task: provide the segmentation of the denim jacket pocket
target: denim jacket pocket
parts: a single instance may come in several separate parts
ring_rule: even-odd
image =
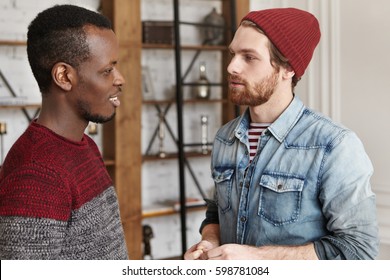
[[[212,173],[212,176],[216,186],[217,194],[217,204],[219,208],[222,212],[223,213],[227,212],[231,207],[232,184],[233,179],[234,169],[214,169]]]
[[[275,226],[279,226],[295,222],[298,220],[301,206],[302,192],[304,184],[304,179],[294,177],[288,174],[263,174],[260,180],[260,195],[258,213],[260,216]]]

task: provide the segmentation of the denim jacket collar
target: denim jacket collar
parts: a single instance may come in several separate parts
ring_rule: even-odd
[[[284,112],[268,127],[268,131],[280,142],[282,142],[297,122],[303,113],[305,107],[302,101],[294,94],[294,98]],[[234,132],[229,138],[229,140],[233,140],[234,136],[241,140],[245,136],[249,126],[250,118],[249,109],[245,109],[247,110],[242,115]]]

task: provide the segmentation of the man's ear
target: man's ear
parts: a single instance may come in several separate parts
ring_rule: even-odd
[[[53,67],[51,73],[53,81],[57,86],[61,88],[65,91],[70,91],[76,80],[76,72],[74,68],[70,65],[66,63],[62,62],[57,62]]]
[[[293,79],[291,78],[295,75],[295,71],[291,68],[293,67],[289,66],[287,67],[282,69],[283,74],[283,78],[286,79]]]

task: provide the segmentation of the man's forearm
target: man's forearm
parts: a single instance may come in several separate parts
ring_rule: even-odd
[[[202,231],[202,240],[206,240],[212,243],[216,246],[219,246],[220,242],[220,231],[219,224],[209,224],[205,226]]]
[[[258,247],[246,245],[232,244],[226,244],[216,249],[211,255],[216,254],[216,257],[225,257],[235,259],[258,259],[281,260],[318,260],[317,253],[316,255],[313,242],[308,244],[299,246],[266,246]],[[217,248],[220,244],[220,229],[219,224],[207,224],[202,231],[202,240],[206,240],[212,243]]]
[[[315,252],[313,243],[305,245],[299,246],[266,246],[258,247],[250,245],[234,244],[227,244],[220,246],[208,251],[205,259],[224,260],[294,260],[318,260],[317,256]]]
[[[259,256],[261,256],[261,259],[266,259],[289,260],[318,260],[317,253],[316,255],[313,242],[305,245],[299,246],[267,246],[259,247]]]

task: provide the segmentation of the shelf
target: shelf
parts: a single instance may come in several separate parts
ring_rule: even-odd
[[[0,103],[0,109],[5,109],[9,110],[12,109],[17,110],[21,110],[24,114],[26,118],[28,121],[29,122],[33,121],[38,115],[40,111],[41,107],[41,105],[39,104],[35,104],[13,105],[1,105]],[[30,115],[28,111],[27,110],[29,109],[34,109],[35,111],[35,112],[32,117]]]
[[[228,47],[224,45],[187,45],[185,46],[181,46],[182,51],[183,50],[194,50],[213,51],[227,51]],[[170,44],[157,44],[147,43],[143,43],[142,46],[143,49],[170,49],[174,50],[175,46],[176,45]]]
[[[165,160],[176,159],[178,158],[178,154],[176,153],[167,153],[165,157],[161,157],[158,155],[144,155],[142,156],[142,160],[143,162],[150,161],[158,161]],[[198,152],[186,152],[185,155],[186,158],[193,158],[204,157],[208,157],[210,156],[210,152],[206,154],[205,154]]]
[[[0,104],[0,109],[39,109],[41,106],[41,104],[33,104],[17,105],[4,105]]]
[[[0,45],[13,46],[26,46],[27,44],[27,42],[26,41],[10,40],[0,40]]]
[[[155,208],[147,210],[143,210],[142,213],[142,218],[149,218],[165,216],[179,214],[179,211],[174,210],[173,207],[166,206],[168,207]],[[205,211],[207,208],[208,207],[201,205],[203,206],[191,206],[186,208],[187,212],[201,211]]]

